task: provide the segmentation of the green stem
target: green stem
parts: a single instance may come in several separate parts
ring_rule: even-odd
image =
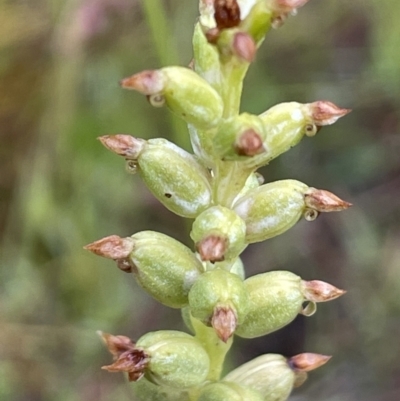
[[[213,195],[215,204],[218,204],[230,208],[234,200],[244,187],[247,179],[253,171],[253,168],[249,168],[238,162],[230,162],[218,161],[214,170],[214,184],[213,188],[214,192]]]
[[[243,81],[249,66],[249,63],[235,63],[232,59],[227,62],[221,64],[221,73],[223,81],[222,84],[222,96],[224,104],[224,117],[226,118],[238,115],[240,110],[240,104],[243,85]]]
[[[210,370],[208,375],[207,380],[214,381],[219,380],[221,375],[226,355],[230,348],[233,342],[233,336],[225,343],[219,339],[214,330],[214,329],[206,326],[198,320],[192,317],[191,316],[191,321],[196,334],[195,338],[196,337],[201,343],[207,352],[210,358]]]

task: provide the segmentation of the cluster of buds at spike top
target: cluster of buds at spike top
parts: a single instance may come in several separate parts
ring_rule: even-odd
[[[104,238],[88,245],[84,248],[96,254],[116,261],[119,268],[126,272],[132,272],[140,286],[161,303],[172,308],[181,308],[188,304],[188,293],[193,284],[203,271],[202,264],[191,250],[176,240],[166,235],[151,231],[144,231],[127,238],[122,238],[115,235]]]
[[[160,303],[173,308],[181,308],[184,321],[195,336],[173,331],[161,331],[145,334],[135,343],[125,336],[101,335],[114,358],[114,363],[103,368],[113,372],[126,372],[135,385],[138,398],[145,401],[285,401],[293,389],[305,380],[309,371],[325,363],[330,357],[316,354],[301,354],[288,359],[280,355],[264,355],[234,370],[221,380],[222,365],[235,333],[242,338],[252,338],[268,334],[292,322],[299,313],[310,317],[316,310],[316,303],[333,300],[346,292],[322,281],[306,281],[288,271],[278,271],[261,274],[246,279],[240,255],[249,244],[266,240],[284,233],[302,218],[312,222],[320,213],[345,210],[352,205],[331,193],[290,179],[265,184],[257,170],[294,146],[305,136],[312,137],[324,126],[333,124],[350,111],[327,101],[317,101],[305,104],[295,102],[281,103],[258,115],[239,113],[243,78],[269,28],[278,26],[309,0],[200,0],[200,16],[193,35],[193,61],[190,68],[173,66],[140,72],[121,81],[121,87],[135,90],[146,96],[153,106],[166,106],[187,123],[194,155],[163,138],[146,140],[123,134],[99,137],[101,143],[108,149],[125,159],[129,172],[137,172],[154,196],[168,209],[179,216],[194,219],[190,235],[194,243],[193,250],[165,234],[145,230],[126,238],[112,235],[84,247],[95,254],[114,260],[121,271],[132,273],[139,285]]]
[[[257,275],[249,278],[244,281],[244,286],[247,291],[249,298],[249,303],[246,316],[243,323],[236,328],[236,334],[245,338],[253,338],[265,335],[275,331],[285,326],[294,320],[299,313],[309,317],[316,312],[316,302],[326,302],[337,298],[346,292],[337,288],[327,283],[320,281],[304,281],[298,276],[290,272],[284,271],[275,271]],[[303,308],[304,302],[309,302],[309,305]]]
[[[246,363],[232,371],[228,375],[224,377],[223,381],[235,383],[246,386],[263,395],[264,401],[285,401],[289,396],[293,388],[302,385],[307,378],[307,372],[314,370],[328,362],[331,356],[309,353],[303,353],[290,358],[286,358],[281,355],[275,354],[266,354]]]

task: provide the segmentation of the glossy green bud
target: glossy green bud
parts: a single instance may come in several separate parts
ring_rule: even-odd
[[[127,336],[113,336],[109,334],[102,334],[103,339],[114,358],[114,364],[102,368],[112,372],[128,372],[130,381],[138,381],[144,376],[149,381],[155,384],[180,389],[185,389],[202,384],[209,373],[210,361],[207,353],[198,340],[188,334],[177,331],[158,331],[145,334],[135,344]]]
[[[235,383],[229,382],[217,382],[206,385],[202,390],[199,396],[198,401],[264,401],[263,396],[259,392],[255,391],[250,388],[246,386]]]
[[[229,209],[221,206],[213,206],[201,213],[194,221],[190,235],[194,242],[202,260],[214,262],[235,258],[243,251],[247,244],[245,243],[246,227],[245,223],[236,213]]]
[[[215,154],[222,160],[246,160],[260,154],[269,154],[268,149],[265,145],[267,134],[261,119],[257,116],[246,113],[243,113],[238,116],[224,120],[213,140]]]
[[[202,274],[193,285],[189,293],[189,303],[192,316],[200,320],[207,325],[211,325],[215,329],[218,336],[225,342],[232,336],[238,324],[240,325],[245,320],[248,310],[248,295],[243,280],[235,274],[220,269],[216,269]]]
[[[259,155],[247,163],[258,168],[266,164],[299,143],[305,135],[310,137],[315,135],[322,126],[333,124],[341,117],[350,112],[350,110],[340,108],[330,102],[324,101],[318,101],[313,103],[305,104],[294,102],[282,103],[274,106],[259,116],[264,124],[264,128],[268,134],[267,145],[270,150],[269,154]]]
[[[295,180],[283,180],[262,185],[257,188],[248,191],[244,196],[236,198],[232,209],[246,222],[246,239],[249,243],[258,242],[268,239],[281,234],[291,228],[303,215],[307,221],[314,221],[318,216],[320,212],[330,212],[346,210],[352,204],[342,200],[335,195],[327,191],[313,188]]]
[[[217,91],[204,79],[191,69],[177,66],[163,68],[158,70],[148,70],[144,71],[122,80],[121,84],[123,88],[136,90],[145,95],[149,96],[150,103],[156,106],[161,106],[164,101],[171,111],[179,116],[188,123],[195,125],[198,128],[207,129],[216,126],[219,122],[222,116],[223,108],[223,103],[221,98]]]
[[[166,139],[159,138],[146,141],[126,135],[116,135],[114,136],[104,136],[99,138],[104,146],[133,163],[136,167],[146,185],[156,198],[167,208],[176,214],[185,217],[194,218],[211,204],[211,194],[210,177],[208,171],[198,163],[195,157]]]
[[[138,341],[136,346],[144,349],[150,359],[146,373],[146,378],[151,381],[157,384],[178,388],[188,388],[199,385],[204,382],[208,374],[210,361],[207,353],[198,341],[190,335],[182,332],[174,331],[159,331],[145,334]]]
[[[296,380],[296,374],[289,366],[286,358],[281,355],[273,354],[267,354],[259,357],[249,362],[242,365],[228,374],[223,380],[229,382],[233,382],[245,385],[262,394],[264,401],[285,401],[289,396]]]
[[[115,260],[121,270],[133,273],[139,285],[157,300],[168,307],[180,308],[188,304],[188,294],[191,287],[204,270],[202,264],[191,250],[178,241],[164,234],[152,231],[143,231],[125,239],[117,236],[112,236],[104,238],[86,246],[85,248],[101,256]]]
[[[193,156],[165,139],[154,139],[148,141],[147,145],[139,156],[138,161],[141,176],[150,190],[168,209],[181,216],[192,218],[196,216],[210,205],[211,201],[211,192],[208,173],[196,160]]]
[[[249,338],[253,338],[265,335],[281,328],[293,321],[301,311],[302,305],[305,300],[301,290],[301,278],[293,273],[282,271],[273,271],[251,277],[245,280],[244,284],[249,295],[249,306],[248,313],[244,322],[236,329],[236,334],[242,337]]]
[[[346,292],[326,283],[319,281],[304,281],[298,276],[290,272],[284,271],[272,271],[265,273],[256,275],[245,280],[244,284],[249,296],[249,306],[247,315],[243,323],[237,327],[236,334],[245,338],[253,338],[262,336],[275,331],[285,326],[294,320],[299,313],[310,317],[316,310],[315,302],[324,302],[332,300],[344,294]],[[308,301],[310,305],[303,309],[303,303]]]
[[[299,386],[306,380],[308,372],[321,366],[328,361],[331,357],[317,354],[303,353],[289,359],[277,354],[266,354],[252,360],[242,365],[229,373],[222,381],[233,382],[247,386],[263,395],[263,401],[283,401],[287,400],[293,388]]]
[[[289,229],[296,224],[303,214],[306,208],[304,197],[308,187],[304,184],[298,181],[292,180],[283,180],[262,185],[259,187],[249,191],[241,198],[234,203],[233,210],[246,222],[246,240],[250,243],[259,242],[264,240],[281,234]]]

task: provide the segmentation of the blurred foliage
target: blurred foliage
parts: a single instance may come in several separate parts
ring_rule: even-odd
[[[131,400],[133,395],[121,375],[109,375],[98,368],[110,360],[95,332],[99,329],[136,337],[155,329],[184,329],[178,312],[159,305],[137,287],[132,277],[117,271],[112,263],[84,252],[81,246],[112,233],[125,236],[144,229],[154,229],[170,235],[190,245],[188,234],[189,224],[162,208],[138,179],[125,173],[121,160],[108,152],[95,140],[98,135],[125,132],[145,138],[164,136],[188,148],[185,126],[162,109],[153,109],[141,96],[119,89],[118,80],[135,72],[173,62],[186,66],[191,58],[191,34],[197,11],[196,1],[78,0],[0,0],[0,133],[1,137],[0,212],[1,265],[0,274],[0,399],[10,401],[92,401]],[[349,290],[346,296],[328,305],[319,305],[319,312],[309,320],[301,317],[281,331],[256,340],[237,340],[230,362],[231,367],[268,351],[291,355],[305,351],[334,355],[332,361],[292,395],[292,400],[337,400],[394,401],[400,399],[400,271],[400,137],[399,133],[400,71],[398,0],[335,0],[319,2],[312,0],[280,29],[269,34],[246,80],[242,110],[258,113],[279,102],[295,100],[303,103],[325,98],[355,111],[311,140],[307,139],[262,171],[267,181],[292,177],[313,186],[328,189],[356,205],[347,213],[323,216],[314,223],[302,222],[284,235],[247,248],[244,257],[248,275],[268,270],[287,269],[306,279],[320,279]]]

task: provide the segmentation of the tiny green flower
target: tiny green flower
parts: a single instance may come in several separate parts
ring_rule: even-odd
[[[211,325],[216,331],[218,336],[225,342],[232,336],[238,324],[240,325],[245,319],[248,311],[249,297],[242,279],[235,274],[219,269],[206,272],[198,278],[192,287],[189,293],[189,303],[192,316],[200,320],[207,325]]]
[[[295,180],[283,180],[262,185],[254,189],[250,190],[242,197],[237,199],[233,206],[233,210],[246,222],[246,240],[250,243],[263,241],[281,234],[289,229],[298,222],[303,215],[309,220],[315,219],[318,215],[318,212],[339,211],[346,209],[352,205],[340,199],[334,195],[327,191],[317,190]]]
[[[133,89],[145,95],[149,96],[150,102],[158,106],[163,98],[170,110],[187,122],[199,128],[206,129],[211,128],[217,125],[222,117],[223,107],[223,103],[219,94],[209,83],[189,68],[175,66],[171,67],[166,67],[159,70],[147,70],[126,78],[121,81],[121,87],[128,89]]]
[[[140,286],[161,303],[174,308],[180,308],[188,304],[188,294],[191,287],[203,271],[202,265],[192,251],[178,241],[164,234],[152,231],[143,231],[125,239],[117,236],[112,236],[104,238],[86,246],[85,249],[101,256],[115,260],[119,268],[127,272],[132,272]]]
[[[323,302],[332,300],[344,294],[346,292],[326,283],[315,281],[308,282],[303,280],[298,276],[288,271],[274,271],[256,275],[245,280],[244,284],[249,296],[249,308],[244,322],[237,327],[236,334],[242,337],[251,338],[262,336],[275,331],[285,326],[295,319],[299,313],[309,316],[316,311],[315,302]],[[303,310],[303,303],[309,301],[314,306]]]
[[[242,365],[229,373],[223,380],[228,382],[232,382],[247,386],[263,395],[264,401],[285,401],[289,396],[293,388],[299,386],[306,380],[308,372],[321,366],[328,361],[331,357],[317,354],[306,353],[300,354],[291,358],[286,358],[281,355],[275,354],[266,354],[252,360]]]
[[[193,240],[202,260],[214,262],[221,261],[227,259],[234,259],[242,252],[247,245],[245,242],[246,228],[245,222],[233,211],[227,208],[220,206],[213,206],[200,214],[194,221],[190,235]]]
[[[158,200],[170,210],[178,215],[191,218],[195,217],[211,204],[211,194],[210,177],[208,171],[198,163],[194,156],[167,140],[160,138],[145,141],[125,135],[117,135],[113,136],[104,136],[99,138],[105,147],[137,165],[137,170],[148,188]]]
[[[114,358],[114,364],[102,367],[111,372],[127,372],[131,381],[138,381],[143,377],[155,384],[180,389],[188,388],[202,384],[208,375],[210,361],[206,351],[196,339],[188,334],[177,331],[159,331],[147,333],[134,343],[126,336],[115,336],[104,333],[100,334]]]

